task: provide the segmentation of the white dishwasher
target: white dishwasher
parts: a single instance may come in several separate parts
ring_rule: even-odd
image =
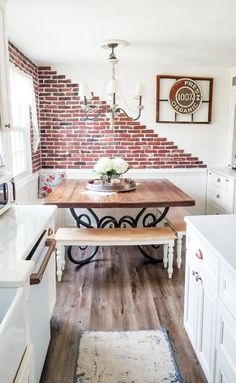
[[[48,235],[53,232],[52,223],[44,229],[40,237],[32,250],[26,259],[35,261],[35,268],[33,273],[30,278],[30,286],[27,306],[27,310],[29,325],[30,340],[33,345],[33,373],[35,383],[39,382],[48,347],[50,340],[50,321],[55,304],[56,298],[55,255],[54,257],[55,248],[54,241],[48,240]]]
[[[54,230],[54,219],[57,208],[53,206],[29,205],[16,205],[0,216],[0,347],[0,383],[39,383],[40,378],[50,339],[50,321],[55,303],[56,295],[55,244],[51,237]]]

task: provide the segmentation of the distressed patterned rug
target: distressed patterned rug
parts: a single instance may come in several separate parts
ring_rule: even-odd
[[[75,374],[74,383],[180,383],[181,379],[165,327],[159,330],[116,332],[105,332],[87,331],[82,333],[79,346],[79,352]]]

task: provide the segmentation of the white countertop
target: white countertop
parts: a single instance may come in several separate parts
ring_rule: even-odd
[[[205,240],[212,249],[218,253],[218,255],[222,257],[232,269],[236,272],[236,215],[231,214],[227,215],[211,215],[185,217],[185,221],[194,228],[204,241]]]
[[[228,168],[208,168],[208,171],[211,171],[224,176],[236,179],[236,169]]]
[[[34,268],[34,262],[24,260],[41,234],[45,226],[52,218],[56,210],[56,206],[32,205],[16,205],[0,216],[0,286],[19,286],[25,283],[25,281]]]

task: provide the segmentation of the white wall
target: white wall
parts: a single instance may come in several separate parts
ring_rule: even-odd
[[[145,108],[140,121],[149,128],[153,128],[159,135],[174,141],[179,147],[203,160],[208,166],[215,167],[225,166],[226,156],[227,132],[227,126],[229,95],[229,72],[225,69],[214,67],[206,67],[178,66],[178,63],[173,63],[173,66],[158,65],[158,63],[138,63],[128,64],[120,61],[119,66],[119,75],[126,101],[133,107],[135,104],[132,95],[136,82],[141,81],[145,83],[146,87]],[[202,76],[214,78],[213,96],[213,109],[212,124],[163,124],[155,122],[156,104],[156,74],[164,74],[190,76]],[[54,67],[60,74],[64,74],[75,82],[88,82],[96,95],[101,96],[104,94],[104,84],[107,78],[108,68],[104,60],[104,64],[92,64],[84,63],[57,65]]]
[[[33,204],[38,203],[38,172],[36,172],[20,181],[16,181],[15,185],[16,189],[16,203],[19,204]]]

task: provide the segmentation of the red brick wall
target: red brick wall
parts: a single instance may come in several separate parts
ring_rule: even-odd
[[[183,149],[177,147],[174,143],[159,135],[139,122],[134,122],[122,115],[116,121],[114,129],[111,129],[109,120],[104,116],[96,121],[82,121],[84,116],[78,95],[78,84],[74,84],[63,75],[59,74],[50,67],[38,67],[11,43],[9,43],[9,51],[10,61],[26,72],[33,76],[38,110],[41,135],[41,147],[36,153],[32,153],[33,163],[33,172],[42,168],[76,168],[81,169],[92,168],[95,162],[102,156],[119,156],[127,160],[131,168],[186,168],[207,167],[203,163],[189,153],[185,153]]]
[[[82,121],[84,116],[78,95],[78,84],[74,84],[64,76],[60,75],[49,67],[38,67],[39,83],[39,94],[40,110],[42,158],[42,164],[43,168],[92,168],[95,162],[102,156],[119,156],[128,161],[131,168],[185,168],[206,167],[203,163],[189,153],[185,153],[183,149],[178,148],[173,142],[167,140],[166,138],[160,137],[152,130],[138,122],[134,122],[122,115],[116,121],[114,129],[111,129],[109,121],[105,116],[97,121]]]
[[[9,57],[10,61],[18,67],[25,72],[29,74],[33,77],[34,87],[35,91],[37,108],[38,112],[38,117],[39,115],[39,111],[38,107],[39,103],[38,96],[38,67],[27,57],[18,49],[10,42],[9,43]],[[41,169],[42,164],[41,163],[41,151],[39,146],[39,150],[35,151],[34,153],[31,147],[32,153],[32,167],[34,173],[40,169]],[[31,130],[31,137],[32,135],[32,128]]]

